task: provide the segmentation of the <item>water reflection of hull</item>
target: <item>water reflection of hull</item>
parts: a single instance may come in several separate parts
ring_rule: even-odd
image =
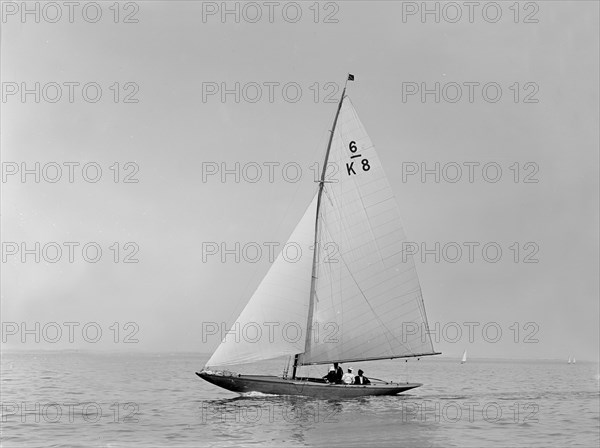
[[[393,383],[362,385],[328,384],[317,378],[301,378],[293,380],[272,376],[231,374],[227,375],[202,372],[196,372],[198,376],[208,382],[225,389],[239,393],[246,393],[257,392],[276,395],[297,395],[328,399],[353,398],[367,396],[395,395],[423,385],[419,383]]]

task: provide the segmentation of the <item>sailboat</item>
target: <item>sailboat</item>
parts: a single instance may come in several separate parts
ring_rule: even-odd
[[[345,86],[337,107],[317,188],[313,198],[287,242],[302,247],[302,258],[291,263],[280,253],[233,325],[198,376],[215,385],[237,393],[255,392],[282,395],[299,395],[323,398],[350,398],[373,395],[394,395],[423,385],[380,380],[361,385],[328,383],[325,379],[299,375],[299,369],[304,366],[426,356],[440,354],[435,351],[430,337],[420,284],[412,257],[403,250],[406,239],[400,220],[399,210],[375,149],[346,92]],[[281,376],[240,374],[222,368],[276,358],[288,356],[288,366]],[[239,328],[264,328],[268,322],[270,331],[255,331],[252,337],[239,337]],[[326,170],[333,165],[338,167],[338,178],[332,179]],[[350,74],[345,84],[355,79]],[[288,375],[293,356],[292,373]]]
[[[461,362],[461,364],[463,364],[467,362],[467,350],[465,350],[462,357]]]

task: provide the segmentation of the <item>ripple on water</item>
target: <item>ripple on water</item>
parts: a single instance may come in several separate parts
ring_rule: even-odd
[[[215,387],[193,375],[195,367],[205,364],[206,359],[196,355],[97,355],[72,353],[65,357],[57,353],[37,358],[20,354],[4,354],[15,367],[2,377],[2,403],[40,402],[77,403],[73,422],[69,422],[68,409],[63,407],[63,415],[58,423],[34,422],[35,412],[24,412],[26,420],[22,423],[20,412],[12,413],[3,408],[3,444],[10,446],[40,445],[139,446],[294,446],[414,446],[444,447],[449,446],[598,446],[599,398],[596,366],[579,362],[574,370],[550,363],[473,362],[470,368],[462,369],[444,360],[422,360],[411,367],[411,380],[427,383],[409,394],[392,397],[367,397],[344,401],[254,394],[239,396]],[[384,361],[372,363],[365,370],[375,377],[398,380],[398,363]],[[86,404],[98,404],[102,411],[102,418],[94,423],[95,409],[82,410]],[[133,410],[124,408],[126,403],[137,404],[133,420],[123,421]],[[493,410],[501,410],[501,416],[496,420]],[[274,361],[266,368],[280,369]],[[488,404],[488,415],[482,412]],[[119,411],[115,418],[115,402]]]

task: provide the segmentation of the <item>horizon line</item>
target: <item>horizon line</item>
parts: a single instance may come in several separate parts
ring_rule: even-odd
[[[212,352],[182,351],[174,350],[170,351],[162,350],[135,350],[127,349],[117,350],[77,348],[12,348],[4,347],[0,349],[0,356],[5,353],[9,352],[14,353],[57,353],[74,352],[94,354],[130,354],[134,353],[145,354],[163,354],[172,355],[185,354],[189,355],[208,356],[212,355]],[[534,358],[519,357],[515,358],[505,357],[483,357],[470,355],[468,360],[495,360],[524,361],[539,361],[566,362],[572,357],[560,358],[550,358],[546,357]],[[459,359],[462,355],[448,355],[440,354],[434,359]],[[577,362],[600,363],[600,357],[596,360],[591,360],[587,358],[580,358]],[[396,358],[399,360],[405,359],[403,358]],[[368,363],[374,361],[364,361]],[[411,358],[412,362],[416,360]],[[416,359],[420,360],[421,356]],[[408,361],[407,357],[404,361]]]

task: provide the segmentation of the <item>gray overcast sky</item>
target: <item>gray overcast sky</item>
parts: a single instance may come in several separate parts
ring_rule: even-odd
[[[76,335],[74,343],[20,343],[19,335],[6,337],[8,347],[212,351],[219,341],[215,336],[202,343],[202,322],[232,322],[270,266],[265,253],[259,263],[202,255],[203,243],[285,242],[315,191],[313,163],[322,160],[333,115],[347,72],[356,76],[347,91],[377,149],[399,203],[409,241],[428,244],[458,242],[466,250],[457,263],[415,255],[431,327],[456,322],[465,333],[456,344],[450,331],[434,345],[450,356],[468,349],[473,357],[568,358],[597,360],[599,348],[598,233],[598,3],[585,1],[521,3],[516,24],[513,2],[500,2],[502,17],[492,24],[494,10],[474,10],[472,24],[464,5],[461,19],[451,24],[454,12],[440,4],[440,24],[431,16],[410,15],[411,2],[374,2],[300,3],[301,19],[291,24],[295,11],[281,1],[269,23],[268,8],[262,4],[262,19],[251,24],[255,11],[240,4],[240,24],[233,15],[202,15],[221,3],[187,1],[121,4],[117,24],[111,2],[101,3],[102,19],[92,24],[94,9],[75,10],[72,24],[65,5],[58,23],[48,23],[56,11],[40,9],[40,23],[3,5],[1,41],[3,171],[53,162],[63,166],[63,178],[55,183],[7,175],[2,184],[2,241],[20,244],[80,242],[72,264],[65,253],[56,264],[2,253],[2,322],[22,323],[97,322],[105,333],[99,344],[89,344]],[[203,180],[203,162],[233,167],[253,162],[263,166],[262,177],[256,183],[215,175]],[[407,169],[436,163],[461,165],[463,178],[452,184],[452,165],[438,183],[430,175],[422,182],[419,174],[402,178]],[[138,344],[113,344],[112,322],[138,324]],[[87,242],[97,242],[104,251],[98,263],[85,262],[79,249]],[[84,181],[80,167],[94,161],[104,170],[97,184]],[[423,83],[430,89],[440,82],[440,101],[404,92]],[[496,322],[504,334],[497,344],[484,340],[480,329],[489,322]],[[98,82],[103,92],[96,104],[83,100],[81,85]],[[492,241],[504,250],[497,263],[484,260],[480,247]],[[292,161],[303,169],[299,182],[285,181],[281,166]],[[503,169],[498,183],[485,181],[481,166],[494,162]],[[481,85],[494,82],[503,89],[496,103],[484,99]],[[232,95],[205,95],[213,86],[232,88],[240,82],[240,102]],[[137,263],[122,263],[127,241],[138,244]],[[30,94],[21,99],[21,87],[32,88],[40,82],[40,103]],[[285,83],[297,83],[303,93],[294,103],[295,89],[281,93]],[[470,264],[464,242],[480,242]],[[136,166],[138,183],[124,183],[122,178]],[[63,162],[78,162],[71,184]],[[471,344],[465,322],[479,322]],[[465,162],[479,163],[471,184]],[[52,104],[56,89],[50,83],[62,85],[63,98]],[[265,162],[278,163],[270,183]],[[262,99],[252,103],[256,90],[250,82],[262,86]],[[112,243],[119,242],[119,263],[113,261]],[[462,98],[453,104],[455,84],[462,86]],[[76,82],[72,104],[65,83]],[[120,165],[120,182],[113,182],[115,161]],[[466,83],[477,83],[470,103]],[[277,83],[270,103],[267,83]],[[525,336],[533,334],[538,343],[523,343]],[[123,103],[129,92],[138,103]],[[537,263],[523,262],[534,251]],[[339,86],[332,103],[325,97]],[[138,23],[122,23],[128,14]]]

